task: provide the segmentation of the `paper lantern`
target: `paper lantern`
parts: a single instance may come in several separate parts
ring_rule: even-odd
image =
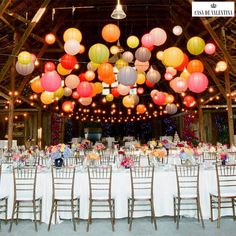
[[[203,39],[197,36],[193,36],[195,37],[190,38],[187,43],[187,48],[190,54],[191,53],[193,55],[199,55],[204,51],[205,47],[205,43]]]
[[[180,77],[176,77],[176,78],[170,81],[170,87],[177,93],[181,93],[186,91],[188,87],[187,81],[184,79]]]
[[[216,46],[212,43],[207,43],[205,46],[205,50],[204,48],[205,53],[209,55],[213,55],[214,54],[216,50]]]
[[[152,98],[154,103],[157,105],[163,105],[165,102],[166,98],[166,94],[162,92],[158,92],[158,94],[157,92],[153,98]]]
[[[155,28],[151,30],[150,33],[152,36],[154,41],[154,45],[157,46],[163,45],[166,41],[167,39],[167,35],[165,31],[163,29],[159,28]]]
[[[180,77],[185,79],[188,80],[188,79],[190,75],[190,74],[185,68],[184,70],[180,75]]]
[[[174,101],[174,96],[170,94],[169,93],[166,97],[166,103],[169,104],[173,103]]]
[[[151,53],[148,49],[144,47],[141,47],[137,49],[135,53],[135,57],[138,61],[143,62],[149,61],[151,57]]]
[[[64,76],[70,74],[72,70],[68,70],[62,67],[61,63],[60,62],[57,66],[57,71],[60,75]]]
[[[97,94],[98,94],[102,93],[103,87],[102,83],[98,82],[95,82],[94,85],[94,89],[96,93]]]
[[[176,70],[181,71],[185,69],[186,68],[189,61],[189,60],[188,56],[184,53],[184,58],[182,63],[180,63],[182,64],[177,67],[175,67]]]
[[[143,72],[147,70],[149,67],[149,61],[143,62],[136,60],[135,59],[135,64],[134,64],[137,71]]]
[[[35,54],[31,53],[32,60],[33,64],[37,59]]]
[[[163,58],[164,52],[162,51],[158,51],[156,55],[156,57],[158,60],[162,60]]]
[[[76,66],[77,61],[76,57],[72,55],[66,54],[65,54],[61,57],[61,61],[60,62],[63,68],[67,69],[65,70],[70,70],[74,69],[75,64]]]
[[[81,44],[80,43],[80,47],[79,54],[83,54],[85,51],[85,46]]]
[[[199,60],[196,59],[194,60],[189,61],[188,65],[187,66],[187,70],[189,73],[198,72],[202,72],[204,71],[204,67],[203,63]]]
[[[119,88],[115,87],[111,89],[111,92],[114,97],[119,97],[120,95],[119,91],[118,93],[118,89]]]
[[[138,95],[136,94],[131,95],[133,96],[134,102],[135,107],[139,102],[140,100]]]
[[[142,104],[138,104],[140,105],[137,105],[136,109],[137,113],[142,114],[146,112],[147,110],[146,106]]]
[[[191,108],[196,106],[197,104],[194,97],[193,97],[189,95],[187,96],[185,96],[184,99],[183,104],[187,107]]]
[[[82,35],[80,31],[78,29],[74,28],[69,28],[64,32],[63,37],[64,42],[67,42],[69,40],[73,40],[71,39],[78,41],[80,43],[82,39]]]
[[[54,94],[54,99],[58,100],[62,98],[64,94],[64,89],[65,88],[61,87],[55,91]]]
[[[120,69],[123,67],[128,66],[128,62],[122,59],[118,59],[115,64],[117,69],[119,70]]]
[[[92,97],[92,98],[96,96],[97,94],[95,88],[94,83],[90,83],[90,84],[92,87],[92,93],[90,97]]]
[[[66,41],[64,45],[64,49],[67,54],[71,55],[75,55],[79,53],[80,49],[80,44],[77,40],[73,39],[69,39],[71,40]]]
[[[146,77],[145,72],[140,72],[140,70],[137,74],[137,78],[136,83],[140,85],[145,83]]]
[[[18,60],[16,63],[16,71],[20,74],[24,76],[31,74],[34,70],[34,64],[35,63],[31,62],[28,64],[21,64]]]
[[[92,102],[92,98],[90,97],[82,97],[78,99],[80,100],[79,101],[83,106],[87,106],[91,104]]]
[[[41,78],[37,78],[39,79],[35,79],[29,84],[31,85],[31,89],[36,93],[42,93],[44,90],[41,84]]]
[[[226,70],[227,68],[227,63],[224,61],[219,61],[218,63],[217,61],[216,68],[217,73],[218,71],[222,72]]]
[[[128,63],[131,63],[133,61],[134,57],[132,53],[133,52],[127,51],[122,54],[122,59]]]
[[[113,66],[109,63],[101,63],[103,64],[99,65],[98,70],[98,72],[97,70],[99,76],[102,78],[104,78],[109,77],[113,75]]]
[[[62,106],[62,110],[67,113],[73,112],[74,108],[74,104],[70,101],[66,101],[64,102],[63,102]]]
[[[109,56],[110,52],[109,54],[109,49],[103,44],[98,43],[96,44],[95,44],[91,47],[90,48],[88,53],[89,55],[89,59],[95,63],[101,64],[102,63],[108,61]]]
[[[102,30],[102,35],[103,39],[107,42],[114,42],[118,40],[120,36],[120,30],[118,26],[114,24],[108,24],[104,26]]]
[[[41,93],[40,98],[41,102],[46,105],[51,104],[53,102],[54,94],[53,92],[49,92],[45,91]]]
[[[87,64],[87,69],[89,70],[96,71],[99,65],[100,64],[95,63],[91,61]]]
[[[132,108],[134,105],[134,99],[132,95],[128,95],[126,96],[122,99],[122,101],[123,105],[127,108]]]
[[[116,78],[114,73],[109,77],[103,78],[102,81],[107,84],[110,85],[113,83],[114,83]]]
[[[89,82],[85,81],[81,82],[80,82],[77,88],[77,92],[79,93],[80,97],[89,97],[91,96],[93,92],[93,88]]]
[[[106,96],[106,100],[109,102],[113,101],[114,97],[113,94],[107,94]]]
[[[68,87],[65,87],[64,90],[64,96],[68,97],[71,96],[72,93],[72,89]]]
[[[65,85],[71,89],[74,89],[78,87],[76,86],[78,86],[80,82],[79,77],[73,74],[69,75],[68,75],[65,80]]]
[[[120,52],[120,50],[118,46],[114,45],[110,48],[110,53],[114,55]]]
[[[128,66],[124,66],[126,67],[122,67],[119,71],[117,75],[117,78],[118,82],[124,85],[129,86],[135,84],[137,78],[137,74],[135,70],[132,67]]]
[[[18,62],[25,65],[30,63],[31,61],[32,63],[32,56],[29,52],[25,51],[21,51],[23,52],[19,53],[18,58]]]
[[[149,80],[146,80],[145,83],[149,88],[150,86],[150,88],[155,86],[155,84],[150,82]]]
[[[45,40],[47,44],[51,45],[55,43],[56,39],[55,35],[52,33],[50,33],[45,36]]]
[[[77,91],[73,91],[72,93],[72,97],[75,99],[78,99],[80,97],[78,92]]]
[[[143,47],[149,48],[153,46],[154,44],[154,40],[152,35],[150,34],[144,34],[141,39],[141,44],[142,42]]]
[[[47,72],[42,76],[41,81],[42,86],[44,90],[50,92],[54,92],[61,87],[61,79],[57,72],[55,71],[49,71],[51,72]]]
[[[169,80],[173,79],[173,78],[172,74],[168,73],[165,73],[164,76],[165,79],[169,81]]]
[[[165,108],[166,112],[171,115],[176,113],[177,111],[178,110],[176,105],[174,104],[167,104]]]
[[[162,62],[165,66],[176,67],[180,66],[182,63],[184,59],[184,55],[181,49],[180,49],[176,47],[171,47],[165,50],[164,51]]]
[[[46,64],[45,62],[44,69],[45,74],[47,72],[54,71],[56,68],[55,64],[52,62],[47,62]]]
[[[123,96],[127,95],[130,91],[130,87],[128,86],[122,85],[124,84],[119,84],[117,88],[118,93]]]
[[[143,94],[144,93],[144,89],[141,87],[140,86],[137,90],[138,95],[139,94]]]
[[[128,47],[132,48],[133,49],[137,47],[138,47],[139,43],[139,41],[138,37],[134,36],[129,36],[127,39],[127,43]]]
[[[90,70],[89,70],[85,72],[85,79],[88,81],[90,81],[94,80],[96,75],[95,75],[94,71]]]
[[[159,82],[161,78],[161,73],[160,75],[159,71],[155,70],[151,67],[147,73],[146,77],[148,81],[149,80],[151,83],[155,83],[154,84]]]
[[[178,36],[182,34],[183,30],[181,26],[177,25],[178,26],[173,27],[172,31],[174,35]]]
[[[177,70],[175,68],[171,67],[167,67],[166,69],[166,73],[170,73],[173,77],[174,76],[177,74]]]
[[[189,90],[196,93],[200,93],[204,91],[205,91],[208,86],[208,79],[204,74],[199,72],[194,72],[196,73],[193,73],[189,76],[188,81],[188,86]]]
[[[151,97],[153,98],[158,92],[158,90],[154,89],[153,89],[150,94]]]

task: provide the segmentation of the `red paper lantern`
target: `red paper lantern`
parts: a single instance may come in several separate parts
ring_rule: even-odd
[[[53,92],[60,88],[61,86],[61,79],[57,72],[55,71],[49,71],[51,72],[47,72],[42,76],[41,80],[41,84],[44,90],[49,92]]]
[[[144,93],[144,89],[141,87],[140,86],[137,90],[138,95],[139,94],[143,94]]]
[[[204,91],[205,91],[208,86],[208,79],[205,74],[198,72],[194,72],[196,73],[193,73],[189,76],[188,81],[188,86],[189,90],[195,93],[200,93]]]
[[[166,98],[166,94],[162,92],[158,92],[152,97],[154,98],[152,98],[154,103],[157,105],[161,105],[165,104]]]
[[[81,81],[77,88],[77,92],[79,93],[80,97],[89,97],[91,96],[93,92],[93,88],[89,82],[85,81],[82,82]]]
[[[184,99],[183,104],[187,107],[191,108],[197,105],[197,104],[194,97],[193,97],[189,95],[187,96],[185,96]]]
[[[78,99],[80,97],[78,92],[77,91],[73,91],[72,96],[74,99]]]
[[[177,69],[179,71],[185,70],[183,69],[186,68],[187,64],[188,64],[189,60],[188,56],[184,53],[184,58],[182,63],[180,63],[182,64],[177,67],[174,68]]]
[[[54,63],[52,62],[47,62],[44,66],[44,72],[47,73],[45,72],[50,72],[56,69],[56,67]]]
[[[61,64],[64,69],[70,70],[74,69],[75,64],[76,66],[77,61],[76,57],[72,55],[66,54],[62,56],[61,59]]]
[[[117,87],[113,88],[112,88],[111,92],[114,97],[119,97],[120,95],[117,89]]]
[[[145,81],[145,82],[148,87],[154,87],[156,85],[152,83],[148,80]]]
[[[63,111],[68,113],[73,112],[74,106],[74,104],[70,101],[65,101],[64,103],[63,101],[62,108]]]
[[[82,73],[78,76],[80,81],[81,82],[86,81],[85,74],[86,73]]]

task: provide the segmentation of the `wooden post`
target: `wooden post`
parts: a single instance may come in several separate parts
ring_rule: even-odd
[[[226,101],[227,101],[227,105],[228,121],[229,137],[229,139],[230,145],[234,145],[234,126],[233,117],[232,102],[230,94],[231,94],[230,83],[229,72],[228,68],[225,72],[225,81],[226,95],[228,95]]]
[[[199,137],[200,141],[204,141],[204,133],[203,118],[203,113],[202,106],[200,103],[198,109],[198,114],[199,118],[198,119],[199,123],[198,121],[199,125]]]

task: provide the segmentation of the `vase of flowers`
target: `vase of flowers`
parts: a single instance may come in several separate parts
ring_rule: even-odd
[[[227,164],[226,163],[228,158],[227,153],[223,152],[219,154],[219,157],[221,161],[221,163],[223,166]]]
[[[131,168],[134,164],[133,160],[129,157],[124,157],[121,161],[121,166],[127,169]]]

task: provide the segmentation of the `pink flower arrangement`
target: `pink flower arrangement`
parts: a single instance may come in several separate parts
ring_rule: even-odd
[[[134,164],[133,160],[129,157],[124,157],[121,162],[121,166],[127,168],[128,168],[132,167]]]
[[[123,150],[119,150],[118,153],[120,155],[125,155],[125,151]]]
[[[228,156],[227,157],[227,153],[223,152],[219,154],[219,159],[224,160],[226,160]]]
[[[94,149],[99,151],[100,150],[104,150],[105,148],[105,146],[101,143],[97,144],[96,143],[93,147]]]
[[[28,159],[27,156],[16,153],[14,154],[13,155],[12,160],[16,162],[23,161],[23,162],[27,160]]]

